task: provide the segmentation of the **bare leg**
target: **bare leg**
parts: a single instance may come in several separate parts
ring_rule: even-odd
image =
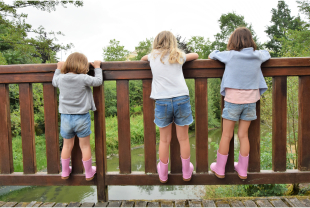
[[[88,137],[79,138],[79,143],[82,153],[82,155],[83,161],[87,161],[87,160],[91,159],[91,155],[90,140],[90,136],[86,136]]]
[[[188,159],[190,156],[190,148],[188,132],[189,127],[188,125],[184,126],[180,126],[176,125],[176,131],[178,140],[180,145],[180,149],[181,157],[184,159]]]
[[[64,137],[63,142],[63,146],[61,156],[62,159],[66,159],[70,158],[71,154],[74,144],[74,139],[75,137],[72,138],[68,139],[65,139]]]
[[[161,161],[162,162],[166,164],[168,162],[169,154],[169,148],[171,140],[171,136],[172,124],[168,125],[168,126],[163,128],[159,128],[160,134],[159,152],[159,158]]]
[[[223,155],[227,155],[229,151],[229,147],[230,143],[231,140],[234,132],[235,121],[227,120],[228,119],[223,119],[223,130],[218,152]]]
[[[248,131],[251,121],[240,120],[239,123],[238,135],[240,143],[240,154],[245,157],[249,155],[250,147],[248,136]]]

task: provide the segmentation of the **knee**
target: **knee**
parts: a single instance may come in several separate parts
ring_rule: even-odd
[[[160,142],[164,144],[168,144],[169,145],[171,141],[171,137],[160,137]]]
[[[238,136],[239,140],[243,140],[248,139],[248,133],[247,132],[245,133],[238,133]]]
[[[232,139],[234,132],[228,133],[226,132],[225,134],[223,131],[222,138],[223,139],[225,139],[230,141]]]
[[[188,135],[183,135],[185,136],[178,136],[178,140],[179,142],[183,142],[189,140],[189,139]]]

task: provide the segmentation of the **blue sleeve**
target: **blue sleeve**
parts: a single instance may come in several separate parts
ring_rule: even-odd
[[[260,58],[262,62],[264,62],[270,59],[271,58],[270,53],[266,50],[261,50],[259,51],[260,53]]]
[[[221,61],[221,62],[226,63],[230,60],[230,51],[226,51],[220,52],[219,50],[215,50],[209,55],[210,59]]]

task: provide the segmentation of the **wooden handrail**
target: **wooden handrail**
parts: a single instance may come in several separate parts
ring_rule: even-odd
[[[135,61],[137,62],[103,62],[101,65],[104,81],[116,80],[117,92],[117,103],[119,134],[119,151],[120,173],[107,173],[104,86],[94,87],[93,91],[96,108],[94,120],[95,126],[95,146],[97,172],[96,179],[92,181],[85,181],[81,160],[81,153],[77,144],[72,153],[73,172],[68,180],[61,180],[58,141],[58,111],[56,91],[51,82],[57,64],[6,65],[0,67],[0,185],[97,185],[98,201],[108,201],[107,185],[160,185],[156,171],[156,134],[154,121],[154,101],[150,98],[152,74],[148,62]],[[273,150],[273,171],[265,171],[260,169],[260,102],[257,103],[257,120],[252,122],[249,131],[251,149],[248,179],[243,181],[238,178],[233,168],[234,154],[229,155],[226,170],[227,174],[225,179],[219,179],[209,172],[208,155],[208,92],[207,88],[208,78],[221,78],[224,71],[224,64],[213,60],[198,60],[185,63],[183,69],[185,78],[195,78],[196,130],[196,155],[195,172],[190,182],[183,182],[179,148],[174,126],[173,128],[170,154],[171,172],[167,185],[182,185],[251,184],[290,183],[300,183],[310,182],[310,80],[310,58],[274,58],[262,64],[262,71],[265,77],[273,77]],[[143,109],[144,127],[145,173],[132,173],[131,168],[129,102],[129,80],[143,80]],[[286,170],[286,83],[287,76],[299,76],[299,122],[298,137],[299,141],[298,156],[298,170]],[[46,131],[47,159],[47,173],[36,173],[36,159],[35,155],[32,83],[43,83],[45,125],[49,127]],[[12,143],[10,113],[9,84],[19,84],[21,114],[24,167],[24,173],[14,173],[13,164]],[[233,138],[230,147],[230,152],[233,151]],[[94,74],[91,69],[90,74]]]

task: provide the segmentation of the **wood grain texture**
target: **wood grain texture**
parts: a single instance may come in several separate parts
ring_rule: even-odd
[[[39,83],[48,82],[52,82],[52,80],[54,73],[29,73],[27,74],[1,74],[0,77],[0,83],[6,84],[19,83]]]
[[[249,163],[248,170],[250,172],[259,172],[260,170],[260,102],[259,100],[256,104],[256,111],[257,119],[251,122],[248,132],[248,134],[250,145]]]
[[[74,174],[81,174],[85,171],[84,170],[82,159],[82,153],[79,144],[79,139],[76,135],[74,138],[74,146],[72,150],[71,156],[72,172]]]
[[[12,142],[11,128],[10,109],[9,87],[9,85],[5,84],[0,84],[0,133],[0,173],[4,174],[8,174],[13,172],[14,170],[13,163]]]
[[[287,121],[287,77],[273,77],[272,100],[272,165],[274,171],[286,171],[286,143]]]
[[[44,107],[45,130],[46,145],[47,165],[47,172],[51,174],[58,174],[60,171],[60,161],[59,140],[58,117],[57,92],[53,85],[50,83],[43,83]]]
[[[94,112],[95,134],[95,146],[97,174],[96,175],[97,195],[98,201],[108,201],[108,190],[106,184],[105,177],[106,171],[107,173],[106,148],[106,136],[105,113],[105,104],[104,91],[104,87],[102,84],[101,86],[93,88],[93,94],[95,105],[97,110]]]
[[[298,93],[299,99],[299,111],[298,116],[299,114],[298,127],[298,169],[303,171],[310,170],[310,115],[310,98],[309,94],[310,90],[310,76],[300,76],[299,79],[299,95]]]
[[[130,173],[131,171],[131,158],[130,125],[130,121],[129,98],[129,81],[127,80],[119,80],[116,82],[117,90],[117,110],[118,126],[118,130],[119,152],[119,165],[120,173]]]
[[[196,171],[197,173],[208,172],[208,108],[207,85],[207,79],[205,78],[197,78],[199,79],[195,79],[195,117],[196,123],[195,121],[196,150]]]
[[[182,165],[181,158],[179,140],[178,142],[176,131],[176,127],[175,123],[172,123],[172,136],[170,146],[170,167],[171,173],[182,173]]]
[[[157,162],[156,155],[156,130],[154,122],[154,110],[155,106],[154,104],[154,100],[150,98],[152,80],[143,80],[143,110],[144,132],[144,150],[145,168],[145,172],[148,173],[155,173],[157,172],[156,167],[156,160]]]
[[[27,174],[32,174],[36,172],[36,162],[35,139],[34,120],[33,101],[33,97],[32,84],[26,83],[19,85],[19,97],[20,105],[21,127],[22,144],[23,158],[23,165],[24,173]]]

